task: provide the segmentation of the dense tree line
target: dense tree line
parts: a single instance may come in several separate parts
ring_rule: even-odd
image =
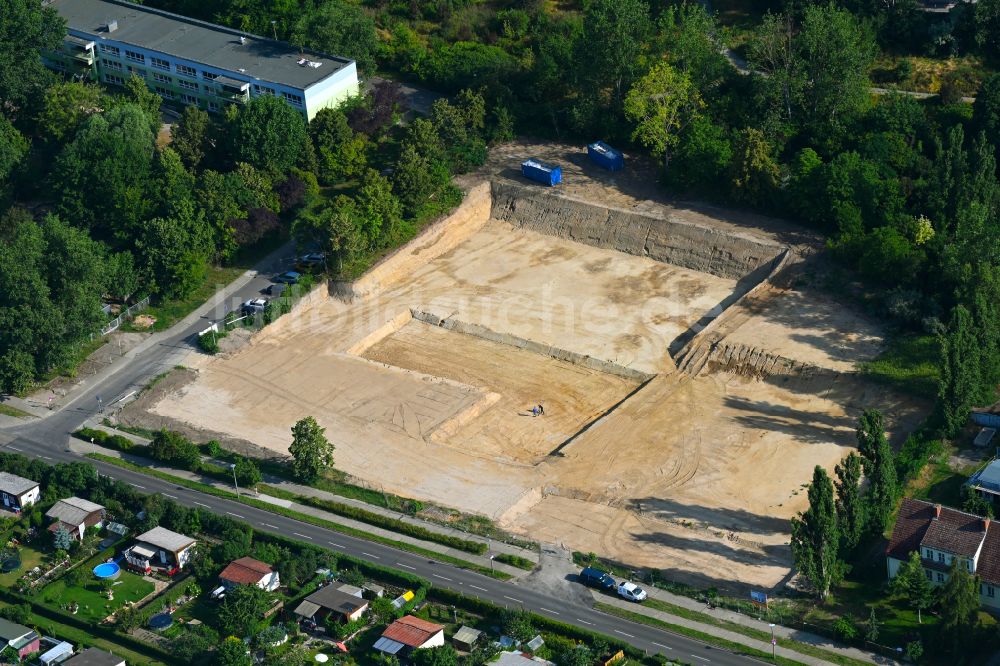
[[[0,64],[0,225],[5,238],[0,253],[0,392],[24,392],[38,376],[72,365],[78,351],[103,323],[102,302],[127,304],[149,293],[157,300],[184,299],[206,282],[209,267],[234,261],[242,251],[268,238],[295,235],[302,246],[328,251],[335,267],[409,239],[419,220],[459,200],[449,177],[483,162],[489,137],[484,97],[467,90],[454,103],[438,101],[429,120],[418,121],[405,131],[397,124],[399,93],[394,83],[375,86],[369,95],[347,101],[341,108],[322,110],[311,124],[281,99],[262,96],[215,117],[195,107],[185,107],[167,138],[161,131],[161,99],[135,77],[119,90],[57,77],[40,66],[39,51],[58,46],[66,27],[54,11],[29,0],[9,0],[0,13],[0,51],[9,45],[2,35],[16,35],[19,48]],[[297,29],[308,41],[333,32],[358,40],[370,25],[348,21],[334,6],[304,18]],[[328,202],[327,187],[341,193]]]

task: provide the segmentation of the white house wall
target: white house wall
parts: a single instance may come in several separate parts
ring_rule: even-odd
[[[361,90],[357,74],[356,64],[352,61],[334,74],[309,87],[305,91],[305,102],[307,118],[310,122],[320,109],[335,107],[350,97],[357,96]]]

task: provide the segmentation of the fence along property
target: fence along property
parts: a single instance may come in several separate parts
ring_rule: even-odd
[[[149,305],[150,297],[147,296],[121,313],[107,324],[100,329],[100,336],[106,335],[116,330],[127,320],[131,320],[135,313],[142,311]],[[92,333],[91,340],[95,337]]]

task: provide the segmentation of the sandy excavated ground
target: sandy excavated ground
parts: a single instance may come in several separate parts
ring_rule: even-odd
[[[667,348],[738,288],[736,281],[491,222],[471,224],[467,215],[451,232],[425,236],[354,286],[354,302],[318,295],[256,336],[251,345],[202,365],[195,380],[168,394],[151,408],[155,419],[243,439],[278,452],[287,452],[292,424],[302,416],[315,415],[337,447],[337,467],[378,488],[490,516],[512,531],[577,550],[596,552],[635,566],[659,567],[677,579],[734,590],[733,585],[772,588],[787,580],[790,564],[787,519],[807,505],[802,487],[816,464],[832,469],[854,443],[853,427],[862,408],[882,408],[893,426],[902,429],[917,421],[918,409],[853,376],[829,372],[755,379],[723,373],[692,376],[676,370]],[[874,352],[882,343],[875,328],[859,328],[850,314],[839,320],[809,314],[832,306],[807,294],[771,290],[769,298],[736,316],[726,327],[747,344],[772,346],[790,358],[841,371]],[[594,363],[568,362],[525,347],[525,342],[593,357]],[[434,325],[435,318],[484,328],[494,340]],[[547,415],[534,418],[524,412],[541,401]],[[431,323],[410,317],[429,312]],[[791,293],[789,304],[772,300]]]

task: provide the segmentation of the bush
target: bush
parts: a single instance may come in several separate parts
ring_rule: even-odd
[[[156,433],[149,447],[149,453],[152,458],[161,462],[178,463],[187,469],[197,469],[200,461],[201,455],[197,445],[181,435],[164,429]]]
[[[210,331],[198,337],[198,344],[200,349],[205,353],[213,355],[219,353],[218,336],[217,332]]]

